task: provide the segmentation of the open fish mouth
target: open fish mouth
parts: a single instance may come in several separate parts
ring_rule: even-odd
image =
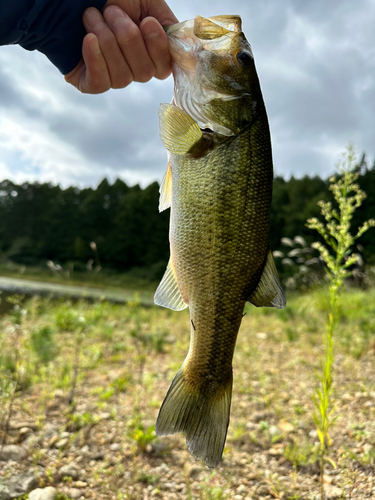
[[[219,56],[229,53],[233,39],[241,33],[241,20],[239,16],[219,16],[208,18],[196,17],[195,19],[176,24],[165,29],[168,37],[173,61],[174,91],[172,103],[182,109],[194,119],[202,130],[209,130],[225,136],[233,136],[235,132],[205,113],[205,106],[214,100],[228,101],[241,98],[241,95],[230,92],[224,92],[202,81],[201,74],[201,58],[204,53],[211,52]]]

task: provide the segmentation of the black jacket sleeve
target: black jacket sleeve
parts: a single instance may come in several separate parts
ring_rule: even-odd
[[[0,45],[17,44],[28,50],[37,50],[45,54],[52,63],[64,74],[70,72],[78,63],[82,56],[82,41],[86,33],[82,21],[82,14],[87,7],[95,7],[100,10],[104,7],[107,0],[0,0]]]

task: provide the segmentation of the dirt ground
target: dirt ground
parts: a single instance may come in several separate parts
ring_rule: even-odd
[[[320,473],[317,458],[319,441],[313,417],[314,407],[312,396],[317,385],[323,348],[322,337],[327,310],[324,292],[315,293],[291,298],[287,309],[279,311],[249,307],[241,327],[233,363],[234,383],[230,425],[222,461],[214,471],[189,456],[183,435],[156,437],[153,429],[158,411],[170,383],[187,353],[189,341],[189,318],[187,312],[177,313],[159,308],[144,308],[135,303],[119,307],[101,301],[96,304],[59,302],[35,299],[1,320],[1,374],[2,378],[0,436],[3,443],[3,459],[0,463],[0,489],[22,473],[37,478],[32,488],[51,486],[56,488],[58,498],[159,500],[180,499],[218,500],[283,499],[320,499]],[[336,336],[334,370],[334,415],[338,416],[331,429],[331,441],[324,476],[325,498],[350,499],[375,498],[375,388],[374,369],[375,351],[374,292],[347,292],[343,298],[342,317]],[[37,335],[49,339],[51,352],[42,358]],[[50,329],[49,335],[40,333],[46,326]],[[14,379],[18,384],[16,393],[12,392]]]

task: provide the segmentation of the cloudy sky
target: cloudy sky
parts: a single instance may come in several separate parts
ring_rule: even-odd
[[[169,4],[181,21],[200,15],[239,14],[243,20],[243,29],[252,46],[268,112],[272,138],[275,173],[287,177],[317,174],[326,177],[332,172],[339,155],[350,141],[373,162],[375,153],[375,0],[346,0],[305,2],[300,0],[219,0],[215,2],[198,0],[170,0]],[[154,80],[146,84],[133,84],[124,90],[113,90],[99,96],[83,95],[65,83],[58,71],[43,55],[13,47],[0,47],[0,180],[7,178],[17,182],[34,181],[59,183],[63,185],[94,186],[105,177],[112,181],[119,177],[131,184],[139,183],[144,186],[155,180],[161,181],[166,165],[166,154],[159,139],[157,111],[160,102],[170,102],[173,85],[172,76],[164,81]]]

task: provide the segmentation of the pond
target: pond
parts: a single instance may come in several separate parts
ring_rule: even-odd
[[[127,290],[121,289],[94,288],[43,282],[14,278],[4,277],[0,276],[0,315],[4,315],[11,310],[13,306],[6,298],[14,295],[23,295],[25,300],[34,296],[46,296],[58,298],[61,297],[67,297],[74,300],[83,299],[90,301],[102,299],[104,298],[110,302],[123,304],[134,299],[135,292]],[[149,306],[153,304],[153,294],[142,292],[139,298],[141,304],[145,306]]]

